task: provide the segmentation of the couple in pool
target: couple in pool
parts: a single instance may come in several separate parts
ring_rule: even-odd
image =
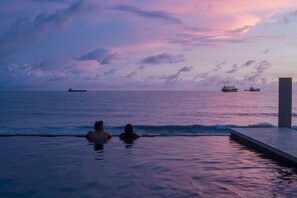
[[[94,143],[94,145],[102,145],[108,141],[112,137],[111,134],[108,133],[104,131],[103,122],[104,121],[96,121],[94,125],[95,131],[91,131],[86,134],[86,138],[90,141],[88,142]],[[128,124],[125,126],[124,133],[120,134],[120,139],[126,143],[131,144],[132,144],[134,140],[140,137],[139,135],[133,132],[133,128],[131,124]]]

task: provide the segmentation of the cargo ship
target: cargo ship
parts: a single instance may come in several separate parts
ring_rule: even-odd
[[[221,89],[223,93],[224,92],[237,92],[238,90],[239,89],[234,87],[236,86],[226,86],[226,85]]]
[[[249,87],[251,88],[249,89],[245,89],[245,91],[258,92],[260,91],[260,88]]]
[[[71,88],[70,89],[69,87],[68,92],[87,92],[87,90],[75,90]]]

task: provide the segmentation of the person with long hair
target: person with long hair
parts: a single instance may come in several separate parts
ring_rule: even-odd
[[[133,128],[131,124],[128,124],[125,126],[124,133],[120,134],[120,139],[126,143],[130,143],[132,144],[134,140],[140,137],[138,134],[134,133]]]

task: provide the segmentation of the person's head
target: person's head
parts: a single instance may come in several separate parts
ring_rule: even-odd
[[[125,127],[124,133],[125,132],[127,134],[132,134],[133,132],[133,128],[131,124],[127,124]]]
[[[102,131],[103,129],[103,121],[102,120],[100,121],[96,121],[94,125],[95,131]]]

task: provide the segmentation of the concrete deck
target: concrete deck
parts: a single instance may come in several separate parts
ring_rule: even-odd
[[[269,153],[274,155],[282,160],[286,160],[295,164],[297,164],[297,131],[291,129],[285,128],[232,128],[231,134],[231,138],[234,138],[240,141],[248,144]]]

